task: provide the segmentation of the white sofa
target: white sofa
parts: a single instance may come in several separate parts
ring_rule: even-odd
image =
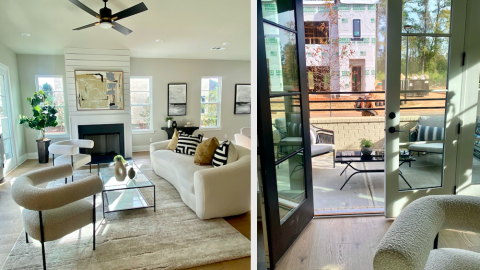
[[[170,182],[177,190],[180,194],[183,202],[195,212],[199,218],[204,219],[239,215],[249,211],[251,206],[250,195],[251,197],[250,166],[250,150],[237,145],[235,147],[238,153],[238,157],[237,161],[215,168],[210,165],[201,166],[194,164],[194,156],[180,154],[166,148],[170,140],[150,144],[150,151],[151,165],[156,174]]]

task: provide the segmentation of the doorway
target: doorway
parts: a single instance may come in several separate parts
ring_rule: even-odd
[[[352,69],[351,75],[352,92],[362,92],[363,88],[362,90],[363,83],[362,85],[362,66],[352,66],[351,71]]]
[[[14,150],[15,148],[15,144],[12,132],[12,117],[10,81],[10,77],[9,70],[8,66],[4,65],[0,62],[0,158],[1,166],[0,170],[1,172],[0,179],[12,170],[17,166],[17,158]]]

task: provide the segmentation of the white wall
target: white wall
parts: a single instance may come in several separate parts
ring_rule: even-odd
[[[24,136],[24,128],[19,125],[18,126],[19,116],[22,112],[22,102],[23,100],[20,94],[18,71],[16,54],[2,43],[0,41],[0,63],[1,63],[9,67],[10,79],[10,84],[11,88],[10,91],[12,103],[12,115],[13,133],[15,140],[15,148],[17,159],[19,164],[23,163],[26,159],[26,150]]]
[[[199,131],[207,137],[215,136],[221,140],[223,140],[226,133],[229,140],[234,140],[234,134],[239,132],[242,127],[250,127],[250,115],[234,115],[234,102],[235,84],[250,84],[250,61],[205,60],[163,59],[155,59],[131,58],[131,76],[152,76],[153,86],[152,94],[153,104],[152,121],[155,134],[143,134],[133,135],[133,143],[134,149],[141,149],[148,150],[147,146],[150,144],[150,138],[155,142],[167,139],[167,134],[159,128],[167,125],[164,120],[167,115],[167,93],[168,83],[187,83],[187,115],[173,118],[180,125],[184,125],[187,121],[198,127],[200,123],[200,94],[201,80],[202,76],[222,76],[221,130],[213,131]]]
[[[36,74],[45,76],[54,75],[62,75],[63,79],[64,89],[66,89],[66,80],[64,56],[60,55],[30,55],[18,54],[17,58],[19,78],[21,101],[23,107],[22,114],[31,117],[32,113],[31,107],[27,104],[26,99],[27,97],[31,97],[36,90],[35,79]],[[39,131],[23,127],[22,128],[25,133],[25,138],[26,150],[29,154],[30,158],[36,158],[37,147],[36,140],[40,134]],[[63,137],[53,137],[47,134],[47,138],[51,138],[53,142],[61,140],[65,140],[69,138],[68,134]],[[65,108],[66,129],[68,129],[68,109]]]

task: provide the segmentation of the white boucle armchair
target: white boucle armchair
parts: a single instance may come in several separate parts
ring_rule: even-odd
[[[472,196],[452,195],[434,195],[417,199],[406,207],[395,220],[385,235],[376,251],[373,264],[375,270],[416,270],[425,269],[429,270],[456,269],[460,270],[475,269],[480,269],[480,253],[466,250],[447,248],[433,249],[438,243],[437,235],[441,230],[450,229],[480,233],[480,198]]]
[[[66,164],[70,164],[73,168],[75,170],[81,167],[90,163],[90,174],[91,172],[91,155],[87,154],[79,154],[79,148],[90,148],[90,149],[94,147],[94,143],[92,140],[78,139],[74,139],[72,140],[68,140],[56,142],[50,145],[48,149],[53,156],[53,166]],[[54,155],[60,155],[56,159]],[[65,178],[65,183],[67,183],[67,178]],[[72,183],[73,181],[73,174],[72,177]]]
[[[64,185],[51,188],[41,188],[36,186],[44,183],[71,176],[73,172],[71,164],[64,164],[53,167],[36,170],[18,177],[13,184],[11,190],[11,196],[16,203],[24,208],[22,212],[26,241],[28,244],[28,235],[41,242],[42,250],[43,268],[46,269],[45,251],[44,242],[56,240],[81,228],[92,223],[93,225],[93,248],[95,251],[95,202],[96,194],[102,192],[103,188],[103,183],[99,177],[93,175],[83,179]],[[93,196],[93,204],[83,199],[89,196]]]
[[[238,160],[220,167],[215,168],[211,165],[201,166],[193,164],[194,156],[180,154],[166,148],[170,142],[169,140],[150,144],[150,149],[151,165],[156,174],[162,177],[173,185],[179,193],[184,203],[196,213],[199,218],[206,219],[239,215],[248,212],[251,206],[250,155],[250,150],[237,145],[235,147],[238,153]]]

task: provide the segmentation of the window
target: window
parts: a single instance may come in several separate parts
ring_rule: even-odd
[[[326,66],[308,66],[307,69],[308,81],[308,85],[309,91],[314,92],[321,92],[330,91],[330,67]]]
[[[353,22],[353,37],[356,38],[360,38],[361,36],[361,23],[360,19],[354,19]]]
[[[200,128],[206,129],[211,128],[220,128],[220,114],[221,92],[221,77],[202,77],[201,86],[201,123]]]
[[[152,81],[152,77],[131,77],[130,82],[131,115],[132,117],[132,131],[135,133],[150,132],[154,132],[151,125],[152,121],[151,117],[152,103],[151,99]]]
[[[329,44],[329,22],[327,21],[308,21],[304,23],[305,27],[305,44]]]
[[[50,127],[46,128],[46,133],[51,135],[56,134],[60,134],[65,133],[65,104],[64,97],[63,76],[36,76],[36,87],[37,91],[43,90],[48,97],[45,103],[47,105],[54,105],[58,111],[57,116],[58,127]]]

